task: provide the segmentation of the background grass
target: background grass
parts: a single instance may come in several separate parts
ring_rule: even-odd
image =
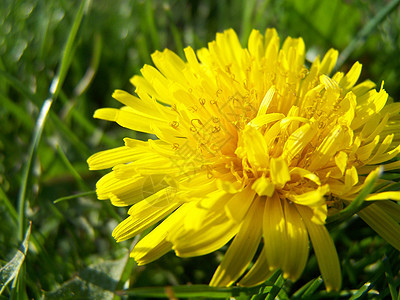
[[[399,254],[359,220],[354,218],[332,230],[342,264],[344,281],[342,293],[326,294],[320,279],[315,257],[311,257],[302,278],[297,283],[285,282],[278,272],[268,286],[251,289],[209,289],[203,286],[165,290],[164,286],[208,283],[225,249],[206,256],[188,259],[176,258],[172,252],[150,265],[138,268],[127,256],[132,241],[116,244],[111,235],[113,229],[126,215],[127,209],[117,209],[105,201],[98,201],[93,193],[95,183],[104,172],[88,172],[86,159],[95,152],[121,145],[123,137],[146,138],[145,134],[129,132],[115,124],[92,119],[93,110],[100,107],[118,107],[119,103],[110,97],[116,88],[134,91],[128,81],[146,63],[151,63],[150,53],[167,47],[181,55],[184,46],[189,45],[197,49],[214,39],[216,32],[232,27],[237,31],[244,46],[252,27],[263,31],[268,27],[276,27],[282,39],[287,35],[304,37],[308,51],[307,56],[310,60],[332,47],[342,51],[352,44],[348,57],[340,68],[346,71],[356,59],[363,64],[363,78],[369,78],[378,83],[384,80],[386,89],[395,100],[400,99],[400,12],[397,1],[354,0],[350,1],[289,0],[283,1],[239,0],[155,1],[101,0],[92,1],[62,0],[57,1],[3,0],[0,5],[0,264],[20,272],[12,281],[12,274],[2,269],[0,284],[10,279],[0,298],[28,299],[45,297],[50,299],[69,298],[111,299],[121,297],[109,291],[133,287],[124,298],[171,297],[172,292],[184,298],[201,296],[226,298],[233,295],[241,299],[264,299],[279,294],[281,299],[301,297],[328,298],[398,299],[400,280],[399,275],[400,261]],[[24,253],[26,249],[21,243],[28,228],[28,220],[32,221],[29,249],[26,257],[15,253]],[[383,14],[382,22],[375,17],[390,2],[393,7]],[[379,22],[366,31],[365,26],[375,19]]]

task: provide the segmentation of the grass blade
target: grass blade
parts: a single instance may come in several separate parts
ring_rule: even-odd
[[[393,0],[385,6],[369,21],[349,44],[342,52],[339,57],[335,69],[338,70],[354,51],[358,48],[364,43],[366,39],[389,14],[396,9],[396,7],[400,4],[400,0]]]
[[[22,183],[18,197],[19,217],[19,232],[21,241],[25,230],[24,215],[26,196],[26,192],[33,161],[36,153],[36,150],[40,141],[50,108],[54,100],[55,100],[65,78],[71,61],[72,53],[72,46],[74,42],[85,12],[89,3],[89,0],[83,0],[76,16],[70,33],[67,42],[61,61],[61,65],[57,74],[50,85],[50,96],[45,100],[43,104],[36,122],[32,141],[29,148],[28,155],[28,159],[24,167],[22,178]]]
[[[271,290],[266,298],[266,300],[271,300],[276,299],[276,298],[280,292],[283,286],[286,281],[283,277],[283,274],[280,274],[280,275],[274,283],[271,289]]]
[[[385,271],[385,274],[389,288],[390,293],[393,300],[397,300],[398,298],[397,287],[395,283],[391,269],[391,267],[388,256],[387,258],[386,256],[383,261],[383,267]]]
[[[82,190],[90,191],[90,189],[82,178],[80,174],[76,170],[72,164],[69,160],[65,153],[59,145],[57,145],[56,148],[57,148],[57,152],[59,155],[62,161],[73,176],[77,182],[79,186]]]
[[[12,280],[17,277],[18,274],[25,259],[28,249],[32,223],[29,223],[29,226],[25,234],[25,237],[22,243],[20,248],[14,256],[11,261],[4,266],[0,269],[0,295],[4,290],[7,285]]]
[[[305,296],[311,296],[319,287],[323,282],[321,276],[318,277],[310,281],[304,285],[298,290],[293,294],[293,299],[299,299]]]
[[[63,201],[75,199],[82,197],[95,195],[97,193],[94,191],[88,191],[90,192],[85,192],[72,195],[58,198],[52,203],[56,204]]]
[[[238,297],[248,295],[253,295],[258,293],[260,287],[245,288],[243,287],[211,287],[207,285],[183,285],[181,286],[150,287],[133,288],[121,291],[120,290],[117,294],[121,296],[126,295],[141,297],[164,298],[168,298],[172,299],[174,297],[180,298],[191,297],[205,297],[222,299],[230,297]]]
[[[0,187],[0,200],[1,198],[7,208],[12,218],[15,222],[17,225],[18,221],[18,214],[11,202],[4,191],[3,190],[1,186]]]
[[[18,196],[18,217],[19,237],[22,241],[26,227],[25,216],[26,194],[33,162],[36,155],[36,151],[38,147],[51,106],[57,96],[64,81],[72,59],[72,50],[78,31],[83,19],[83,17],[88,10],[89,0],[83,0],[79,8],[72,26],[61,61],[59,69],[50,86],[48,98],[44,101],[37,119],[33,133],[33,137],[28,150],[28,158],[23,169],[21,181],[21,185]],[[12,296],[15,296],[16,290],[14,287],[20,287],[24,285],[19,283],[19,278],[24,276],[18,276],[14,279],[13,286]],[[24,273],[22,269],[20,273]]]

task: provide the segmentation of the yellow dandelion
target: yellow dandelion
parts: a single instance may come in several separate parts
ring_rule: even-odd
[[[114,122],[129,129],[153,134],[156,138],[143,141],[126,138],[124,146],[95,154],[87,160],[91,170],[113,168],[97,182],[98,199],[110,199],[115,206],[130,206],[128,217],[115,228],[113,235],[117,241],[127,240],[162,220],[152,231],[138,242],[131,254],[140,266],[153,261],[172,249],[180,257],[200,256],[215,251],[232,240],[210,283],[214,286],[230,286],[240,278],[239,285],[250,286],[262,283],[277,269],[281,269],[285,277],[295,280],[301,275],[308,259],[310,238],[327,290],[338,290],[341,285],[340,264],[334,244],[325,226],[327,215],[339,211],[351,203],[362,189],[374,178],[382,163],[385,171],[399,169],[400,161],[394,160],[400,152],[400,103],[391,102],[382,86],[376,90],[374,83],[368,80],[356,85],[361,71],[361,64],[356,62],[347,74],[339,72],[330,77],[338,56],[337,50],[330,49],[322,60],[316,58],[309,69],[305,67],[305,46],[302,39],[287,38],[281,48],[277,31],[268,28],[264,36],[254,29],[250,35],[247,48],[243,49],[234,30],[218,33],[215,40],[196,53],[189,47],[184,50],[186,62],[169,50],[154,53],[152,57],[155,67],[145,65],[141,70],[142,75],[131,78],[137,97],[119,89],[112,96],[126,106],[119,109],[103,108],[96,111],[93,117]],[[371,204],[357,214],[396,248],[400,251],[400,208],[394,200],[400,200],[400,192],[392,189],[393,181],[378,179],[379,189],[365,199]],[[259,247],[264,249],[254,258]]]

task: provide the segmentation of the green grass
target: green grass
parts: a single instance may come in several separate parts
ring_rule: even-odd
[[[0,299],[78,298],[135,299],[175,296],[185,298],[206,297],[248,299],[272,299],[276,294],[281,299],[311,297],[317,299],[399,299],[400,275],[400,258],[398,253],[358,219],[354,218],[331,229],[341,260],[344,282],[341,293],[325,293],[315,258],[311,256],[302,278],[295,283],[283,280],[279,271],[264,285],[254,288],[231,288],[215,289],[206,287],[225,249],[206,256],[188,259],[178,258],[172,253],[145,267],[137,267],[127,255],[133,241],[117,244],[111,236],[112,229],[125,217],[127,210],[113,207],[106,201],[97,200],[93,191],[102,172],[89,172],[86,163],[88,156],[98,151],[121,145],[123,137],[146,138],[143,134],[122,129],[115,124],[92,119],[93,110],[100,107],[118,107],[118,103],[110,97],[114,89],[133,90],[128,81],[146,63],[151,63],[150,53],[167,47],[181,55],[188,44],[197,49],[214,39],[216,32],[232,27],[237,31],[243,44],[253,27],[262,31],[269,27],[276,27],[282,39],[287,35],[304,37],[310,55],[322,54],[332,46],[345,54],[341,55],[340,68],[346,71],[356,59],[363,64],[363,77],[378,82],[385,81],[385,88],[396,101],[400,100],[400,18],[399,1],[338,1],[297,0],[277,1],[206,0],[200,1],[62,0],[58,1],[4,0],[0,2],[0,193],[0,284],[6,283]]]

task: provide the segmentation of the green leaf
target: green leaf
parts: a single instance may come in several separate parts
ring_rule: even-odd
[[[31,222],[30,222],[23,241],[20,248],[14,256],[11,261],[9,261],[6,265],[1,268],[0,273],[0,295],[8,283],[15,278],[16,278],[23,263],[25,259],[27,253],[29,242],[30,235],[31,231]]]
[[[128,254],[118,260],[106,261],[91,265],[82,270],[74,277],[60,286],[56,290],[45,293],[45,299],[113,299],[115,290],[120,280],[121,276],[128,261],[129,256]]]
[[[261,286],[248,288],[242,287],[211,287],[207,285],[181,285],[179,286],[151,287],[146,287],[134,288],[121,291],[118,292],[119,295],[127,295],[139,297],[143,297],[164,298],[166,297],[171,298],[175,297],[179,298],[192,297],[198,297],[221,298],[223,299],[231,297],[240,297],[248,295],[253,295],[258,293],[262,288],[264,292],[269,291],[268,286],[266,291],[266,285]]]

